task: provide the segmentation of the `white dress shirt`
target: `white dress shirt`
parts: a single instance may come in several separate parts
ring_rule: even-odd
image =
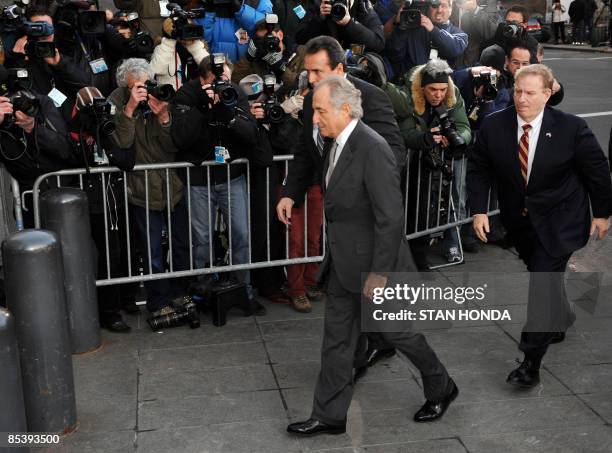
[[[353,119],[338,136],[335,140],[337,147],[336,146],[335,157],[334,162],[330,162],[330,166],[335,166],[337,163],[343,149],[351,134],[355,128],[357,124],[358,120],[357,119]]]
[[[528,134],[529,151],[528,154],[528,166],[527,181],[529,181],[533,162],[540,132],[543,118],[544,110],[532,121],[528,123],[522,119],[518,114],[517,117],[518,124],[517,135],[517,145],[520,141],[523,134],[522,126],[526,124],[530,124],[531,128]],[[518,147],[517,149],[517,155],[518,153]]]

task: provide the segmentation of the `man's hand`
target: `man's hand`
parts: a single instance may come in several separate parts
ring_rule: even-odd
[[[256,119],[260,120],[264,119],[265,115],[265,112],[263,108],[262,103],[256,102],[251,105],[250,110],[252,114]]]
[[[552,95],[558,92],[561,88],[561,87],[557,80],[555,79],[553,79]]]
[[[13,107],[8,98],[1,96],[0,97],[0,124],[2,124],[7,114],[12,114],[13,112]]]
[[[219,97],[215,93],[213,89],[211,84],[207,84],[201,87],[203,89],[213,105],[219,103],[220,101]]]
[[[429,32],[433,31],[434,25],[432,21],[426,16],[422,14],[421,17],[421,24],[419,24]]]
[[[54,66],[58,65],[61,61],[61,57],[58,49],[56,47],[55,51],[55,55],[52,57],[44,58],[43,61],[49,65]]]
[[[363,289],[363,295],[367,297],[368,299],[372,300],[374,295],[374,288],[384,288],[387,282],[387,277],[373,272],[370,272],[367,277]]]
[[[303,110],[303,102],[304,98],[301,94],[297,94],[288,98],[280,104],[286,114],[292,115],[295,119],[298,117],[299,112]]]
[[[168,111],[168,102],[162,101],[152,96],[149,96],[149,106],[159,122],[159,124],[164,125],[170,123],[170,114]]]
[[[476,234],[481,241],[487,243],[487,235],[490,231],[488,216],[487,214],[475,214],[473,221],[473,228]]]
[[[25,47],[28,41],[28,39],[27,35],[26,35],[16,40],[16,41],[12,50],[14,54],[15,53],[20,54],[25,54]]]
[[[144,84],[140,82],[136,82],[130,91],[130,97],[125,107],[124,112],[127,117],[131,118],[135,110],[137,109],[140,102],[146,102],[148,99],[148,94]]]
[[[593,235],[596,230],[598,234],[597,236],[597,240],[602,240],[606,235],[609,229],[610,223],[608,218],[593,218],[591,225],[590,231],[590,235]]]
[[[15,111],[15,120],[16,118],[15,124],[29,134],[33,131],[35,123],[34,117],[26,115],[26,114],[20,111]]]
[[[440,134],[440,127],[435,127],[430,129],[430,131],[432,134],[433,139],[436,144],[440,144],[443,148],[448,148],[449,144],[448,139],[444,136]]]
[[[290,226],[291,224],[291,214],[292,208],[294,204],[294,200],[288,197],[281,198],[276,207],[278,219],[285,225]]]

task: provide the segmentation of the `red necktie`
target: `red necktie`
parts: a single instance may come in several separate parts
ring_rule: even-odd
[[[529,145],[529,137],[528,133],[532,127],[530,124],[525,124],[521,127],[523,128],[523,133],[520,139],[519,144],[519,161],[521,173],[523,177],[526,185],[528,180],[528,167]]]

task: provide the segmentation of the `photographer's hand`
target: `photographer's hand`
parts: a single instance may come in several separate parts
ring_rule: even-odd
[[[216,95],[213,89],[211,84],[209,84],[202,86],[202,90],[203,89],[213,105],[218,103],[220,101],[218,95]]]
[[[132,118],[134,112],[138,106],[140,102],[147,101],[148,97],[147,91],[144,84],[140,82],[134,84],[130,91],[130,97],[124,109],[124,113],[128,118]]]
[[[286,62],[283,57],[283,53],[279,51],[280,52],[270,52],[261,59],[270,66],[272,70],[277,76],[281,76],[286,69]]]
[[[43,58],[45,59],[43,61],[52,66],[55,66],[59,64],[61,60],[61,57],[58,49],[55,49],[55,53],[54,57]]]
[[[24,113],[20,111],[15,111],[15,120],[16,118],[15,124],[29,134],[33,131],[35,123],[34,117],[29,116]]]
[[[168,102],[158,100],[158,99],[152,96],[149,96],[148,104],[149,106],[161,125],[167,125],[170,121],[170,116],[168,108]]]
[[[447,148],[449,145],[448,139],[442,135],[440,133],[440,129],[439,127],[435,127],[431,129],[430,129],[433,139],[436,144],[440,144],[443,148]]]
[[[2,124],[5,118],[6,114],[12,114],[13,112],[13,107],[8,98],[0,96],[0,124]]]
[[[432,32],[434,28],[434,25],[430,18],[422,14],[421,17],[421,26],[427,30],[428,32]]]
[[[253,116],[258,120],[262,120],[265,116],[265,112],[261,103],[257,102],[255,103],[254,103],[250,106],[250,110]]]
[[[28,41],[27,35],[23,36],[15,41],[14,48],[13,46],[12,52],[18,54],[25,54],[25,47]]]

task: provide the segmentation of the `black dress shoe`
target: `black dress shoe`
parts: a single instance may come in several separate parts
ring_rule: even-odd
[[[459,393],[458,388],[453,381],[453,388],[450,394],[440,402],[434,402],[427,400],[420,410],[414,415],[414,421],[421,423],[434,421],[442,417],[448,408],[451,402],[455,400]]]
[[[311,418],[305,421],[290,424],[287,428],[287,432],[294,434],[306,436],[318,434],[341,434],[346,432],[346,425],[330,425]]]
[[[565,332],[555,332],[550,342],[550,344],[555,344],[563,342],[565,340],[565,336],[566,336]]]
[[[530,388],[538,384],[540,380],[539,373],[539,365],[532,360],[525,358],[521,365],[510,373],[507,379],[507,383],[523,388]]]
[[[395,353],[395,348],[387,348],[383,349],[369,349],[366,354],[367,354],[367,365],[368,367],[372,366],[379,361],[385,358],[392,357]]]
[[[112,332],[121,333],[126,333],[130,331],[131,327],[124,322],[123,319],[115,319],[107,321],[101,321],[101,327]]]

